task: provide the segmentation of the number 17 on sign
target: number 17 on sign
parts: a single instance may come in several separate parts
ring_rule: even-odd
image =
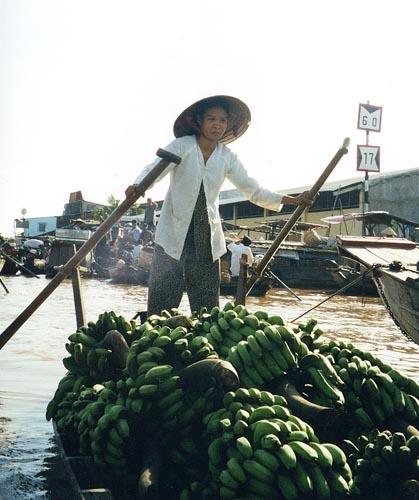
[[[357,145],[357,171],[376,172],[380,171],[380,146],[361,145]]]

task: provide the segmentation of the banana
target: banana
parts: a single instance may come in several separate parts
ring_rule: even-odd
[[[173,405],[179,401],[181,401],[183,397],[183,389],[181,388],[177,388],[179,389],[176,389],[172,392],[168,394],[157,402],[157,406],[162,409],[166,409]]]
[[[261,442],[260,442],[262,449],[273,450],[273,451],[277,450],[281,448],[282,444],[278,437],[274,434],[268,434],[261,437]]]
[[[234,458],[230,458],[227,462],[227,469],[230,473],[233,478],[239,483],[245,483],[247,478],[245,472],[238,459]]]
[[[224,456],[224,444],[221,438],[218,437],[212,441],[208,447],[208,454],[210,463],[214,465],[214,466],[218,466],[223,462]]]
[[[271,484],[274,482],[275,476],[270,469],[253,459],[248,459],[243,461],[243,467],[251,476],[260,481],[266,483]]]
[[[155,394],[158,390],[158,385],[154,384],[145,384],[140,387],[139,388],[139,394],[142,396],[151,396]]]
[[[166,378],[170,376],[173,370],[173,366],[169,365],[158,365],[158,366],[150,368],[145,374],[145,380],[149,382],[157,379],[158,380],[164,378]]]
[[[418,415],[416,411],[415,400],[414,396],[412,396],[403,391],[403,394],[405,403],[404,412],[406,416],[409,423],[417,424],[418,420]]]
[[[370,397],[372,402],[379,403],[381,403],[381,394],[376,382],[371,378],[366,378],[362,386],[362,390],[366,392],[366,394]]]
[[[248,350],[248,343],[245,341],[240,341],[237,345],[237,352],[242,362],[246,367],[252,367],[253,364]]]
[[[222,470],[219,476],[219,479],[220,483],[230,489],[235,490],[238,488],[239,484],[233,477],[229,471],[227,470]]]
[[[219,495],[220,499],[234,499],[238,496],[237,495],[235,490],[222,485],[219,490]]]
[[[212,324],[212,325],[209,330],[212,336],[216,341],[220,343],[223,341],[223,337],[220,331],[220,330],[216,324]]]
[[[89,350],[86,357],[86,362],[88,367],[92,369],[95,369],[97,366],[97,360],[96,353],[94,349],[89,349]]]
[[[288,369],[288,364],[280,349],[278,349],[280,348],[276,349],[270,353],[274,359],[281,370],[285,373]]]
[[[320,465],[322,469],[328,469],[332,467],[334,462],[333,457],[331,453],[328,448],[323,445],[324,444],[314,442],[310,442],[310,446],[317,452],[319,465]]]
[[[265,350],[263,355],[263,359],[270,371],[274,376],[275,377],[281,377],[285,372],[286,371],[280,366],[282,366],[286,366],[286,362],[281,365],[278,364],[272,352]]]
[[[249,459],[253,454],[253,450],[251,445],[249,441],[246,437],[242,436],[236,439],[236,446],[241,455],[246,459]]]
[[[297,487],[303,495],[307,495],[311,493],[314,489],[314,485],[311,477],[300,461],[297,460],[296,466],[293,470],[293,476],[295,480]]]
[[[321,371],[313,367],[309,367],[307,370],[311,377],[317,389],[318,389],[328,398],[334,401],[344,401],[344,397],[341,391],[333,386],[325,377]]]
[[[274,377],[268,366],[267,366],[262,358],[255,356],[251,351],[250,355],[252,359],[254,367],[261,377],[265,382],[270,382],[275,379],[274,378]]]
[[[233,329],[238,330],[245,325],[244,321],[241,318],[237,317],[229,321],[230,327]]]
[[[281,492],[281,493],[285,500],[298,500],[300,496],[299,492],[297,488],[292,480],[288,475],[282,474],[277,474],[276,479],[276,483]]]
[[[264,405],[256,408],[250,415],[249,420],[249,424],[252,424],[258,421],[271,418],[274,418],[276,415],[275,409],[272,406]]]
[[[259,375],[259,373],[255,368],[250,366],[245,366],[244,371],[253,383],[250,387],[257,387],[261,386],[265,383],[264,382],[263,378]]]
[[[228,330],[224,331],[225,336],[224,341],[225,341],[227,337],[229,339],[234,343],[234,345],[243,340],[243,337],[239,331],[234,329],[235,328],[229,328]]]
[[[386,373],[381,372],[373,375],[373,378],[378,385],[386,389],[391,396],[394,392],[395,388],[395,384],[391,377]]]
[[[254,334],[254,336],[262,349],[265,350],[272,351],[276,348],[274,344],[270,341],[262,330],[256,330]]]
[[[116,423],[116,429],[119,435],[124,439],[130,438],[129,437],[129,425],[126,419],[119,419]]]
[[[259,328],[259,320],[256,316],[252,314],[248,314],[248,315],[242,318],[245,324],[255,330],[258,328]],[[240,313],[239,316],[240,318]]]
[[[296,441],[305,442],[307,443],[309,440],[308,436],[306,432],[301,430],[296,430],[289,433],[286,439],[286,442]]]
[[[245,497],[250,499],[269,499],[276,498],[277,492],[275,488],[269,484],[258,480],[252,477],[246,482],[246,488],[252,494]],[[237,500],[237,495],[235,497]]]
[[[299,365],[300,369],[304,371],[308,369],[310,367],[312,367],[320,369],[321,367],[320,359],[318,354],[314,352],[310,352],[310,353],[300,359]]]
[[[357,408],[353,413],[354,416],[357,423],[361,428],[366,429],[370,429],[374,427],[374,424],[371,418],[367,412],[362,408]]]
[[[300,441],[290,441],[287,443],[289,447],[290,446],[296,455],[296,456],[301,458],[305,461],[311,463],[317,462],[319,459],[317,451],[307,443]]]
[[[249,335],[247,338],[247,340],[251,353],[253,353],[255,356],[260,357],[263,355],[263,352],[259,344],[256,339],[253,335]]]
[[[283,347],[282,346],[284,342],[281,336],[277,330],[274,326],[266,326],[263,331],[268,340],[279,347]]]
[[[281,431],[279,426],[271,420],[261,420],[251,425],[251,429],[253,430],[253,444],[258,448],[261,444],[261,440],[263,436],[270,434],[279,435]]]
[[[280,460],[286,469],[289,470],[295,468],[297,461],[297,456],[292,447],[287,444],[285,444],[275,450],[275,454]]]
[[[396,412],[401,412],[404,410],[405,406],[405,400],[403,391],[401,391],[397,385],[394,385],[394,392],[392,396],[394,405]]]
[[[326,479],[331,491],[340,494],[348,494],[349,490],[349,486],[347,482],[342,475],[332,469],[326,472],[325,475]]]
[[[315,497],[321,500],[329,500],[331,497],[331,493],[330,488],[326,479],[321,470],[318,466],[315,466],[310,469],[310,476],[313,482],[313,490]]]
[[[263,449],[257,449],[254,453],[254,459],[275,473],[278,468],[279,464],[277,457],[273,454]]]
[[[296,365],[296,358],[286,342],[285,341],[282,347],[280,347],[280,351],[282,355],[285,359],[289,368],[294,368]]]
[[[172,376],[159,384],[159,393],[163,394],[168,393],[170,393],[180,386],[180,377],[178,376]]]
[[[347,461],[346,456],[342,449],[336,445],[332,443],[322,443],[323,447],[325,447],[331,454],[333,458],[333,464],[335,464],[338,466],[343,466],[346,462]]]

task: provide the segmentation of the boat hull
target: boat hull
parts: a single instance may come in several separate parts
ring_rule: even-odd
[[[419,279],[402,281],[392,274],[385,271],[379,271],[374,278],[377,288],[384,303],[388,306],[394,321],[401,330],[417,344],[419,344]]]

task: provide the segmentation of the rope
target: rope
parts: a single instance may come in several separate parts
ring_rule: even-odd
[[[319,303],[297,317],[290,321],[294,322],[326,302],[338,294],[339,294],[346,290],[352,286],[356,283],[360,281],[368,274],[379,267],[384,267],[380,265],[373,265],[373,266],[365,271],[359,276],[340,289],[335,292]]]

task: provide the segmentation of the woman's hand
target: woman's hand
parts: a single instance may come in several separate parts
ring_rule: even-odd
[[[144,196],[144,193],[138,193],[137,188],[136,190],[137,186],[135,185],[131,185],[127,187],[125,191],[126,198],[135,197],[137,198],[140,197]]]
[[[304,191],[304,192],[296,196],[292,196],[284,195],[282,199],[282,204],[294,205],[298,206],[299,205],[312,206],[314,202],[314,201],[309,195],[309,191]]]

